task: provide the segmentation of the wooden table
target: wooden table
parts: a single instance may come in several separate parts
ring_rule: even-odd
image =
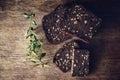
[[[61,72],[52,62],[52,59],[55,53],[55,52],[59,47],[59,45],[53,45],[47,42],[44,32],[41,25],[41,20],[43,16],[53,10],[58,4],[62,3],[63,0],[62,1],[58,0],[45,1],[43,0],[37,0],[33,1],[29,0],[21,0],[21,2],[15,2],[15,0],[11,1],[7,0],[1,0],[0,7],[0,58],[0,80],[119,80],[120,78],[120,27],[120,5],[119,0],[98,0],[86,0],[82,2],[83,5],[97,15],[102,18],[102,24],[100,29],[98,33],[93,39],[90,44],[91,49],[90,62],[90,73],[88,76],[80,78],[81,77],[71,77],[70,72],[66,73]],[[36,20],[38,21],[38,25],[36,29],[36,31],[39,36],[41,33],[44,38],[44,44],[43,48],[46,53],[47,51],[47,55],[45,59],[50,61],[48,67],[42,68],[40,66],[36,67],[32,67],[33,63],[24,61],[25,57],[24,51],[26,48],[28,43],[24,37],[24,34],[28,26],[29,22],[23,18],[22,14],[28,11],[32,8],[34,8],[34,10],[37,16]],[[39,4],[42,3],[42,6]]]

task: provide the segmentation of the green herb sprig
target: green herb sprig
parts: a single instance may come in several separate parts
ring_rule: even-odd
[[[47,62],[43,62],[42,60],[46,55],[46,53],[43,53],[42,50],[43,43],[43,39],[40,39],[40,41],[37,37],[36,33],[34,31],[33,26],[36,26],[37,24],[37,23],[33,18],[35,17],[35,13],[33,11],[30,13],[24,13],[24,15],[23,15],[26,19],[30,20],[30,24],[29,28],[28,28],[25,36],[27,40],[28,39],[29,40],[29,44],[27,50],[27,60],[29,60],[33,62],[34,63],[36,63],[36,65],[42,65],[43,68],[45,64],[46,66],[48,63]],[[40,52],[40,53],[37,52],[41,51]]]

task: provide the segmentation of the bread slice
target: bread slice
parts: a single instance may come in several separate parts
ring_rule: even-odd
[[[55,16],[54,13],[51,13],[51,14],[43,17],[43,22],[42,22],[43,24],[43,28],[46,36],[49,42],[53,44],[58,44],[67,40],[71,38],[71,36],[70,36],[65,33],[61,32],[61,30],[59,24],[57,24],[55,20],[57,20],[57,17],[53,17]]]
[[[100,27],[101,19],[96,16],[91,12],[86,9],[81,5],[77,4],[69,4],[69,7],[67,12],[65,16],[65,20],[62,22],[61,23],[61,28],[63,28],[63,30],[78,37],[83,39],[89,42],[95,34],[99,28]],[[67,7],[67,4],[66,5]]]
[[[82,76],[80,77],[85,76],[89,73],[89,51],[85,49],[84,50],[82,49],[75,49],[73,54],[72,55],[72,63],[71,72],[72,76]]]
[[[70,42],[69,42],[63,45],[63,47],[58,50],[55,55],[53,61],[63,72],[66,72],[70,70],[71,69],[72,57],[73,49],[74,47],[73,46],[74,42],[72,41]]]
[[[79,76],[86,75],[88,70],[89,73],[89,52],[87,49],[88,49],[88,44],[86,44],[78,40],[72,40],[72,41],[65,43],[62,48],[59,49],[56,53],[54,57],[53,61],[57,66],[58,67],[59,67],[61,71],[66,72],[72,70],[71,73],[72,71],[72,76]],[[86,60],[83,58],[87,56],[88,58],[85,58],[88,60]],[[81,64],[86,64],[82,66],[81,65]],[[73,66],[76,65],[76,67]],[[81,73],[78,72],[82,71],[81,72]],[[76,62],[77,61],[79,62]],[[83,68],[85,69],[82,69]],[[80,69],[82,70],[79,70]],[[82,73],[84,74],[81,74]],[[80,75],[77,75],[78,74]]]
[[[101,19],[96,16],[91,12],[86,9],[81,5],[76,3],[72,3],[74,4],[66,4],[60,5],[53,11],[47,15],[43,17],[43,28],[45,32],[47,38],[49,42],[53,43],[54,44],[58,44],[67,40],[71,38],[72,37],[74,37],[70,35],[74,35],[76,37],[81,38],[88,42],[90,41],[97,31],[100,25],[101,21]],[[66,34],[67,33],[69,34]]]

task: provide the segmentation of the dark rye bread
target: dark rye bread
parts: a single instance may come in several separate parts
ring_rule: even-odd
[[[47,15],[43,17],[43,28],[47,37],[48,41],[52,43],[56,44],[66,41],[66,40],[71,38],[72,37],[74,36],[70,36],[72,35],[73,35],[79,38],[85,39],[84,40],[89,42],[99,27],[101,20],[101,19],[96,16],[92,13],[90,12],[82,6],[76,3],[72,3],[74,4],[67,4],[59,5],[54,11]],[[68,34],[65,33],[69,33],[69,34]],[[70,35],[68,35],[70,34],[72,34]]]
[[[77,4],[66,4],[65,6],[69,5],[67,6],[69,6],[67,13],[66,14],[68,15],[65,15],[65,19],[62,23],[61,21],[61,27],[64,28],[64,32],[65,31],[76,36],[85,40],[89,42],[90,39],[91,41],[91,39],[99,27],[101,22],[101,19],[96,16],[92,13],[90,12],[81,5]]]
[[[67,10],[61,6],[59,6],[55,9],[56,10],[47,15],[43,17],[42,22],[43,28],[45,32],[47,38],[49,42],[54,44],[58,44],[67,40],[71,38],[71,36],[67,34],[65,33],[67,32],[62,31],[60,27],[61,25],[60,26],[62,19],[63,21],[64,16],[64,12]]]
[[[82,76],[80,77],[87,75],[89,72],[89,57],[90,53],[89,49],[89,45],[84,43],[84,42],[77,40],[75,40],[73,53],[72,54],[72,61],[71,72],[72,76]]]
[[[76,51],[79,47],[80,50],[87,49],[88,49],[88,45],[78,40],[74,40],[72,41],[71,41],[63,45],[63,47],[58,50],[55,55],[53,59],[53,61],[63,72],[67,72],[67,71],[71,70],[72,63],[72,59],[74,52],[77,53]]]
[[[80,77],[85,76],[89,73],[89,51],[85,49],[75,49],[73,54],[72,55],[72,63],[71,72],[72,76],[82,76]]]
[[[54,57],[53,62],[54,63],[64,72],[66,72],[70,70],[71,69],[72,57],[73,49],[74,47],[73,46],[74,42],[72,41],[70,42],[69,42],[63,45],[63,47],[59,49],[56,53]]]

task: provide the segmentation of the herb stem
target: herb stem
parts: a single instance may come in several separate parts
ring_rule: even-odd
[[[46,53],[43,53],[42,49],[43,43],[43,39],[40,40],[38,39],[36,33],[32,30],[34,30],[33,27],[35,25],[37,25],[36,21],[32,19],[34,18],[32,17],[35,17],[35,14],[32,9],[32,12],[30,14],[26,13],[24,13],[24,16],[25,18],[30,20],[29,28],[27,30],[26,39],[30,40],[29,41],[29,45],[27,49],[28,49],[28,54],[27,54],[29,58],[29,60],[30,60],[35,63],[37,63],[39,60],[39,63],[43,66],[47,64],[41,60],[44,56],[45,58]],[[37,53],[40,52],[39,54]],[[41,37],[41,34],[40,35]]]

